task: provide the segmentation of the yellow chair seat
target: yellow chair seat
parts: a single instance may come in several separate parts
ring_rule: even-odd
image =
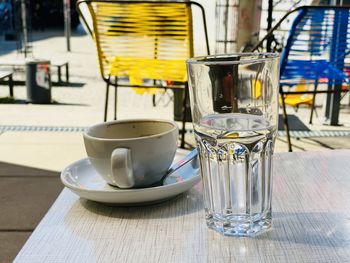
[[[301,104],[306,104],[311,106],[312,104],[312,95],[307,94],[299,95],[295,94],[290,94],[286,96],[285,97],[285,104],[290,106],[295,107]],[[282,103],[281,97],[279,100],[280,104]]]
[[[313,98],[312,94],[287,94],[289,95],[285,95],[284,100],[286,105],[293,106],[291,107],[296,107],[301,104],[306,104],[310,106],[312,105],[312,102]],[[303,80],[297,85],[296,86],[295,91],[309,91],[310,89],[310,85],[302,83],[305,81]],[[280,104],[282,104],[282,100],[280,96],[279,100]]]
[[[131,57],[115,56],[112,61],[109,68],[109,75],[121,77],[129,77],[130,84],[135,85],[143,85],[143,79],[165,80],[169,80],[181,82],[187,82],[186,65],[184,60],[176,60],[154,59],[135,57]],[[136,88],[134,89],[137,93],[142,94],[146,92],[153,94],[160,90],[159,89],[151,88]]]

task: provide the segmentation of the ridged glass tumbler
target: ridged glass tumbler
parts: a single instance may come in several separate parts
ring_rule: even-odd
[[[204,194],[204,203],[207,226],[225,235],[234,236],[254,236],[271,227],[272,171],[272,158],[277,131],[278,113],[279,56],[275,54],[243,53],[242,54],[220,55],[195,58],[187,60],[192,117],[195,136],[199,153]]]

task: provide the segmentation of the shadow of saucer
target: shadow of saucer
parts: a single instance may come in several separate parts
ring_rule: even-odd
[[[197,184],[194,188],[171,199],[157,204],[142,206],[125,207],[111,206],[91,201],[81,198],[76,200],[71,204],[69,210],[65,213],[64,220],[65,229],[68,233],[88,241],[94,244],[95,237],[106,229],[115,228],[121,225],[124,230],[131,231],[131,229],[141,228],[146,225],[157,225],[160,221],[167,220],[172,220],[177,217],[189,215],[203,210],[202,195],[200,189],[201,185]],[[118,239],[116,236],[123,234],[118,231],[116,232],[111,231],[106,233],[106,238]],[[87,225],[91,226],[91,231],[86,231]]]
[[[67,249],[70,251],[79,251],[79,262],[91,261],[105,261],[107,260],[95,260],[96,255],[100,259],[105,257],[100,257],[101,252],[107,255],[121,255],[114,249],[123,249],[122,243],[130,244],[130,248],[126,247],[127,250],[132,249],[126,255],[125,259],[133,259],[132,262],[152,262],[155,260],[143,260],[148,253],[148,250],[137,250],[138,256],[132,251],[140,246],[145,242],[153,247],[164,247],[164,243],[173,232],[165,231],[166,225],[181,234],[181,238],[192,234],[187,232],[183,233],[177,224],[184,224],[187,228],[191,226],[191,220],[185,220],[188,218],[198,218],[197,212],[203,209],[203,204],[200,189],[197,184],[194,188],[172,199],[156,204],[144,206],[124,207],[109,206],[94,202],[72,196],[73,198],[68,197],[62,205],[63,213],[63,217],[56,220],[63,220],[64,226],[51,221],[53,229],[57,229],[59,233],[53,242],[59,242],[62,249]],[[119,262],[118,258],[108,258],[110,262]],[[122,261],[128,262],[131,260],[123,260]],[[201,213],[200,217],[205,217]]]
[[[97,202],[91,201],[84,199],[79,199],[81,205],[85,208],[91,212],[99,215],[113,218],[134,219],[146,219],[165,218],[169,218],[181,216],[203,210],[202,195],[200,191],[200,184],[198,184],[189,191],[181,194],[173,198],[163,201],[151,204],[131,206],[115,206],[107,204],[102,204]]]

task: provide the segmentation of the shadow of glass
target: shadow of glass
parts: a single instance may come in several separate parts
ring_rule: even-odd
[[[340,248],[345,247],[349,247],[350,229],[348,220],[344,214],[334,213],[327,213],[323,212],[317,213],[286,213],[278,212],[273,214],[273,224],[272,229],[256,237],[259,240],[267,240],[300,244],[310,246]]]

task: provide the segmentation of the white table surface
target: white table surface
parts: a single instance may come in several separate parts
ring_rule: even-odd
[[[142,207],[110,207],[81,199],[67,189],[63,191],[17,256],[14,262],[350,262],[350,150],[275,154],[273,193],[273,225],[272,229],[256,238],[241,238],[225,237],[207,228],[205,223],[200,184],[177,198],[157,205]]]

